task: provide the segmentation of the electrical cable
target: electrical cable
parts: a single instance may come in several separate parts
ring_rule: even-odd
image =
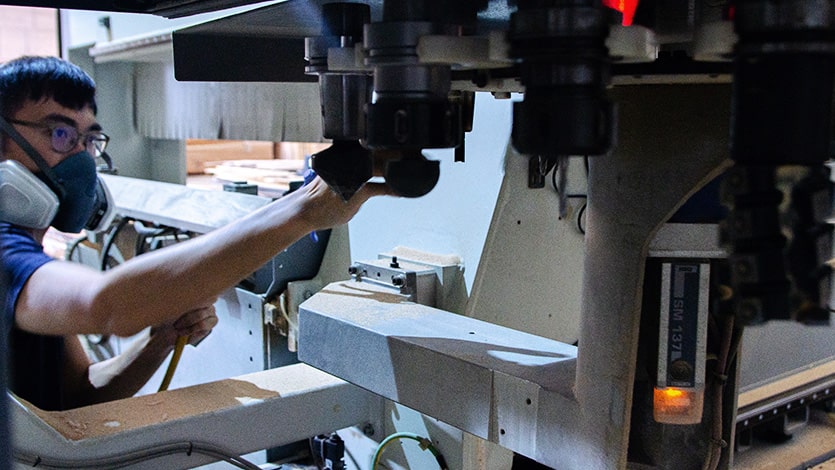
[[[555,165],[554,170],[551,174],[551,180],[552,186],[555,191],[559,195],[563,194],[557,181],[557,177],[561,175],[559,175],[559,169],[560,165]],[[589,196],[587,194],[577,193],[569,193],[564,196],[567,198],[586,198]],[[585,169],[588,177],[588,161],[586,159]]]
[[[73,460],[66,460],[26,454],[16,450],[14,454],[14,461],[27,466],[49,469],[76,469],[83,468],[92,470],[124,468],[157,458],[183,453],[189,456],[193,453],[205,455],[228,463],[238,468],[246,470],[260,470],[260,467],[242,457],[229,453],[218,447],[208,443],[189,442],[163,444],[153,447],[110,457]]]
[[[116,238],[123,229],[132,219],[127,217],[123,217],[116,226],[106,237],[102,248],[100,270],[103,271],[107,270],[109,267],[108,263],[109,253],[115,243]]]
[[[729,445],[723,438],[723,397],[729,365],[736,356],[736,352],[734,344],[734,325],[735,319],[733,315],[727,315],[724,319],[721,332],[721,342],[715,372],[715,381],[713,385],[713,424],[711,432],[711,446],[704,466],[704,470],[713,470],[717,468],[721,457],[722,450]]]
[[[361,467],[358,462],[356,458],[346,445],[345,452],[345,454],[351,461],[356,469],[360,469]],[[831,418],[831,419],[835,419],[835,418]]]
[[[189,336],[185,335],[186,336],[179,336],[176,341],[172,356],[161,384],[158,391],[161,392],[167,390],[172,379],[185,346],[188,344]]]
[[[587,206],[587,202],[581,206],[578,212],[577,219],[576,223],[578,231],[582,234],[585,235],[585,229],[582,222]]]
[[[73,240],[71,244],[67,246],[65,257],[66,260],[71,261],[74,253],[80,244],[88,238],[86,236],[82,236]]]
[[[399,432],[390,435],[380,442],[372,458],[371,470],[376,470],[383,452],[388,445],[397,440],[402,439],[409,439],[417,441],[421,450],[429,450],[435,458],[441,470],[449,470],[446,462],[443,456],[437,448],[433,445],[429,439],[413,433],[405,432]]]
[[[145,253],[145,245],[149,244],[149,251],[152,251],[159,246],[152,245],[154,239],[163,236],[176,233],[178,231],[174,228],[168,227],[163,227],[147,228],[141,221],[134,221],[134,228],[137,233],[137,237],[134,256],[138,256]]]
[[[290,317],[288,304],[287,306],[288,299],[285,290],[285,292],[280,295],[278,299],[278,308],[280,313],[287,323],[288,334],[292,330],[298,331],[298,326],[297,322],[292,321]]]
[[[566,176],[565,172],[560,172],[560,168],[565,169],[564,161],[567,164],[567,159],[554,166],[555,167],[551,173],[551,181],[553,189],[557,194],[559,199],[560,211],[559,217],[562,219],[567,215],[566,203],[567,199],[588,199],[588,194],[572,193],[563,194],[559,184],[557,182],[558,175],[564,184]],[[587,208],[587,201],[579,209],[576,221],[576,227],[581,234],[585,235],[585,230],[582,223],[582,218]],[[585,165],[586,173],[588,176],[588,157],[585,158]]]

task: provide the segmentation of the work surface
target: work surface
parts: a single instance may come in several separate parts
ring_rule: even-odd
[[[809,424],[795,433],[790,441],[780,444],[770,444],[756,441],[752,449],[735,453],[735,462],[733,468],[737,470],[759,470],[766,469],[781,470],[796,469],[835,470],[835,418],[819,410],[814,410],[811,414]]]

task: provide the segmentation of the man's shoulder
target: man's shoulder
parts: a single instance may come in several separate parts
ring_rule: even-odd
[[[6,223],[0,222],[0,266],[7,271],[14,271],[16,266],[24,265],[33,270],[52,259],[45,253],[42,247],[27,230]]]
[[[30,252],[38,252],[43,253],[43,248],[34,238],[31,233],[24,229],[4,222],[0,222],[0,254],[9,254],[18,252],[20,250],[24,250]]]
[[[34,239],[30,232],[22,227],[15,225],[11,224],[7,222],[0,221],[0,236],[7,237],[21,237],[28,238],[34,240]]]

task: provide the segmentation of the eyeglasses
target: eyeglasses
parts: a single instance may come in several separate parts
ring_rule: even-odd
[[[8,122],[28,127],[46,130],[51,139],[51,145],[53,150],[60,153],[65,153],[70,151],[76,147],[79,141],[83,141],[86,150],[94,157],[101,157],[111,137],[99,131],[94,131],[85,134],[81,134],[78,129],[72,126],[64,124],[54,124],[38,123],[11,119],[7,119]]]

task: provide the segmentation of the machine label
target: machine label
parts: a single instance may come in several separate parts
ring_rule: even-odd
[[[701,320],[706,318],[707,273],[709,269],[707,264],[688,262],[675,262],[662,264],[662,295],[659,340],[659,367],[658,381],[660,386],[675,387],[694,387],[704,382],[699,375],[703,367],[703,352],[699,352],[703,346]]]

